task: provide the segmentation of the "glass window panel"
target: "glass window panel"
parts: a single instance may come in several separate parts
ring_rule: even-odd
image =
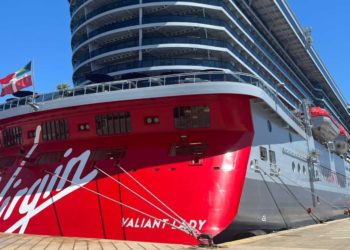
[[[178,107],[174,108],[174,118],[175,128],[181,129],[198,128],[209,128],[211,124],[210,117],[210,108],[207,106],[192,106],[188,107]]]

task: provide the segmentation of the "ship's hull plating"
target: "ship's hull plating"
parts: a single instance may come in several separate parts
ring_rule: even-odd
[[[81,138],[47,143],[41,141],[36,145],[32,138],[23,148],[15,147],[2,149],[2,155],[16,156],[16,160],[11,167],[3,168],[0,185],[1,195],[1,218],[0,229],[4,232],[41,234],[148,241],[182,243],[198,243],[194,237],[181,231],[180,216],[192,227],[199,231],[216,235],[229,225],[237,213],[248,162],[253,135],[248,96],[208,96],[199,97],[167,98],[160,100],[151,100],[95,106],[93,114],[90,107],[79,107],[79,114],[69,111],[55,112],[57,117],[67,116],[71,129],[74,123],[89,122],[92,127],[90,132],[77,132]],[[130,111],[133,131],[123,135],[96,137],[93,123],[96,115],[107,111]],[[209,105],[211,113],[211,129],[174,129],[173,111],[176,106]],[[147,115],[160,117],[160,124],[152,125],[145,124],[144,119]],[[155,195],[157,199],[140,187],[135,180],[141,183]],[[193,146],[202,146],[199,152],[185,152]],[[47,119],[48,113],[37,117],[38,121]],[[224,108],[233,106],[248,107],[241,109]],[[176,146],[184,149],[176,153]],[[22,120],[21,123],[32,126]],[[101,151],[105,154],[101,158]]]
[[[314,208],[313,195],[298,181],[293,184],[282,176],[273,180],[263,172],[252,171],[250,162],[258,157],[259,140],[261,136],[271,139],[261,128],[264,114],[251,107],[251,97],[244,95],[203,95],[172,98],[149,99],[78,107],[73,110],[64,109],[54,113],[35,114],[35,120],[25,116],[19,119],[9,119],[3,123],[40,129],[40,121],[67,117],[71,130],[70,140],[47,143],[33,139],[24,140],[24,147],[1,148],[1,156],[17,158],[11,166],[1,168],[0,187],[0,230],[4,232],[102,238],[129,240],[197,244],[196,238],[180,230],[186,227],[179,222],[181,217],[192,227],[200,232],[217,236],[216,240],[229,239],[243,231],[257,229],[272,230],[314,223],[315,219],[305,212],[305,208]],[[132,119],[132,132],[124,135],[96,137],[94,125],[96,114],[110,112],[129,111]],[[183,129],[174,129],[173,112],[176,106],[208,105],[211,113],[211,128]],[[333,218],[344,211],[323,205],[317,207],[320,219]],[[325,191],[324,198],[345,207],[348,195]],[[174,148],[183,146],[188,149],[189,145],[199,145],[203,147],[199,155],[191,151],[174,154]],[[91,124],[91,130],[86,132],[72,131],[81,121]],[[144,118],[148,116],[158,116],[161,122],[156,125],[147,125]],[[142,183],[154,196],[141,187],[137,182]],[[44,154],[49,155],[43,160],[37,160]],[[100,157],[101,151],[110,158]],[[286,189],[292,194],[286,195]]]

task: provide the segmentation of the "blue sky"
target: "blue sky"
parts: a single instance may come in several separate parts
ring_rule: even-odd
[[[288,2],[303,27],[308,26],[312,27],[312,35],[314,42],[314,46],[342,92],[345,98],[350,102],[350,80],[349,76],[350,70],[350,24],[349,20],[350,6],[350,0],[336,0],[332,1],[326,0],[288,0]]]
[[[34,58],[35,83],[37,92],[49,92],[53,90],[57,84],[64,81],[71,83],[72,68],[71,63],[70,33],[69,26],[69,5],[67,0],[37,0],[33,1],[23,0],[18,1],[8,0],[1,0],[0,6],[1,10],[0,19],[0,29],[1,33],[0,40],[0,78],[19,69]]]
[[[0,43],[0,78],[22,67],[30,60],[34,58],[36,87],[36,92],[48,92],[55,89],[56,84],[63,82],[71,83],[72,68],[71,63],[70,33],[69,26],[69,8],[67,0],[37,0],[33,1],[23,0],[18,1],[8,0],[1,0],[0,28],[1,32]],[[346,98],[350,101],[350,80],[348,76],[350,69],[350,27],[349,22],[350,0],[336,0],[330,4],[329,0],[288,0],[289,3],[303,26],[311,26],[313,30],[314,46],[321,56]]]

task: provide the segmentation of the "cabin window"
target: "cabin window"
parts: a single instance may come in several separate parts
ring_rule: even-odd
[[[271,132],[272,132],[272,126],[271,121],[268,120],[267,123],[268,131]]]
[[[264,161],[267,161],[268,160],[267,149],[264,147],[260,147],[260,159]]]
[[[170,152],[170,156],[194,156],[199,157],[203,156],[208,149],[208,145],[206,143],[200,142],[196,142],[192,143],[177,143],[172,145]]]
[[[315,172],[315,176],[318,177],[319,177],[319,173],[317,169]]]
[[[298,166],[298,173],[301,173],[301,167],[299,163]]]
[[[269,155],[270,161],[272,164],[276,164],[276,156],[275,151],[269,150]]]
[[[63,155],[63,153],[61,152],[48,152],[40,155],[37,161],[37,164],[41,165],[46,164],[55,164],[60,162]]]
[[[175,128],[179,129],[200,128],[210,128],[211,124],[210,115],[210,108],[207,106],[186,106],[184,107],[175,107],[174,112]]]
[[[0,168],[5,168],[10,167],[15,163],[16,159],[16,157],[3,157],[5,158],[0,158]]]
[[[29,138],[27,139],[35,138],[36,134],[36,131],[34,130],[30,130],[32,131],[28,131],[27,137]]]
[[[124,148],[118,148],[114,149],[112,148],[110,149],[103,149],[95,151],[93,151],[90,157],[90,160],[95,161],[108,160],[112,160],[119,161],[125,157],[126,151]]]
[[[304,167],[303,165],[303,174],[306,175],[307,174],[306,169],[305,165]]]
[[[64,140],[68,139],[69,132],[68,125],[68,121],[66,120],[54,120],[50,121],[47,121],[42,123],[42,137],[44,141],[49,141]]]
[[[294,162],[292,162],[292,171],[295,172],[296,171],[296,167]]]
[[[19,127],[15,127],[11,128],[8,128],[3,130],[2,135],[3,133],[3,138],[4,146],[7,147],[15,145],[21,145],[23,140],[22,137],[22,129]]]
[[[111,135],[127,133],[131,132],[131,120],[130,113],[128,112],[121,112],[117,113],[114,113],[99,115],[96,116],[96,133],[99,135]]]

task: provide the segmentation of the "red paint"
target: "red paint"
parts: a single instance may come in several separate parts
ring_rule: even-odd
[[[338,124],[339,132],[340,130],[340,135],[346,138],[346,140],[349,140],[350,138],[349,134],[346,130],[342,125]]]
[[[70,130],[69,141],[46,143],[41,142],[26,166],[16,178],[24,181],[16,188],[11,188],[4,198],[15,195],[19,189],[29,186],[47,174],[46,170],[53,172],[60,165],[66,166],[72,157],[76,157],[88,150],[95,151],[99,149],[125,149],[125,156],[118,162],[111,160],[97,160],[90,157],[80,177],[86,176],[94,171],[94,166],[99,167],[150,201],[165,210],[167,209],[147,193],[116,166],[119,163],[134,177],[142,183],[166,204],[187,221],[202,227],[200,231],[214,236],[223,231],[234,219],[237,213],[244,183],[253,136],[253,127],[248,96],[230,95],[204,95],[172,98],[153,99],[83,106],[52,112],[44,112],[6,120],[1,122],[0,129],[9,125],[22,127],[24,138],[24,149],[27,153],[33,143],[33,138],[27,138],[27,131],[35,130],[40,121],[67,118]],[[152,229],[147,222],[148,218],[117,203],[80,188],[54,203],[32,218],[26,228],[25,233],[146,241],[197,244],[193,237],[162,223],[152,222]],[[111,179],[100,173],[91,181],[85,187],[161,219],[169,219],[169,224],[173,221]],[[174,129],[173,109],[178,106],[190,106],[192,105],[209,105],[211,112],[211,128],[199,129]],[[97,114],[129,110],[132,118],[132,130],[131,134],[96,137],[95,117]],[[194,155],[174,156],[170,154],[173,144],[187,144],[199,142],[205,144],[208,148],[197,164],[192,164]],[[19,160],[11,167],[1,173],[0,190],[3,190],[22,158],[18,154],[19,146],[0,149],[1,157],[14,155]],[[65,152],[70,148],[74,149],[71,155],[52,165],[38,165],[35,160],[44,152]],[[0,230],[5,231],[24,215],[18,213],[22,197],[10,217],[6,220],[0,215]],[[147,125],[144,121],[145,117],[159,117],[161,123],[154,125]],[[78,124],[89,124],[91,130],[80,132]],[[56,181],[51,197],[59,194]],[[79,164],[77,164],[67,179],[71,180]],[[41,196],[38,205],[46,201]],[[127,219],[134,218],[133,224]],[[5,203],[2,199],[0,206]]]

